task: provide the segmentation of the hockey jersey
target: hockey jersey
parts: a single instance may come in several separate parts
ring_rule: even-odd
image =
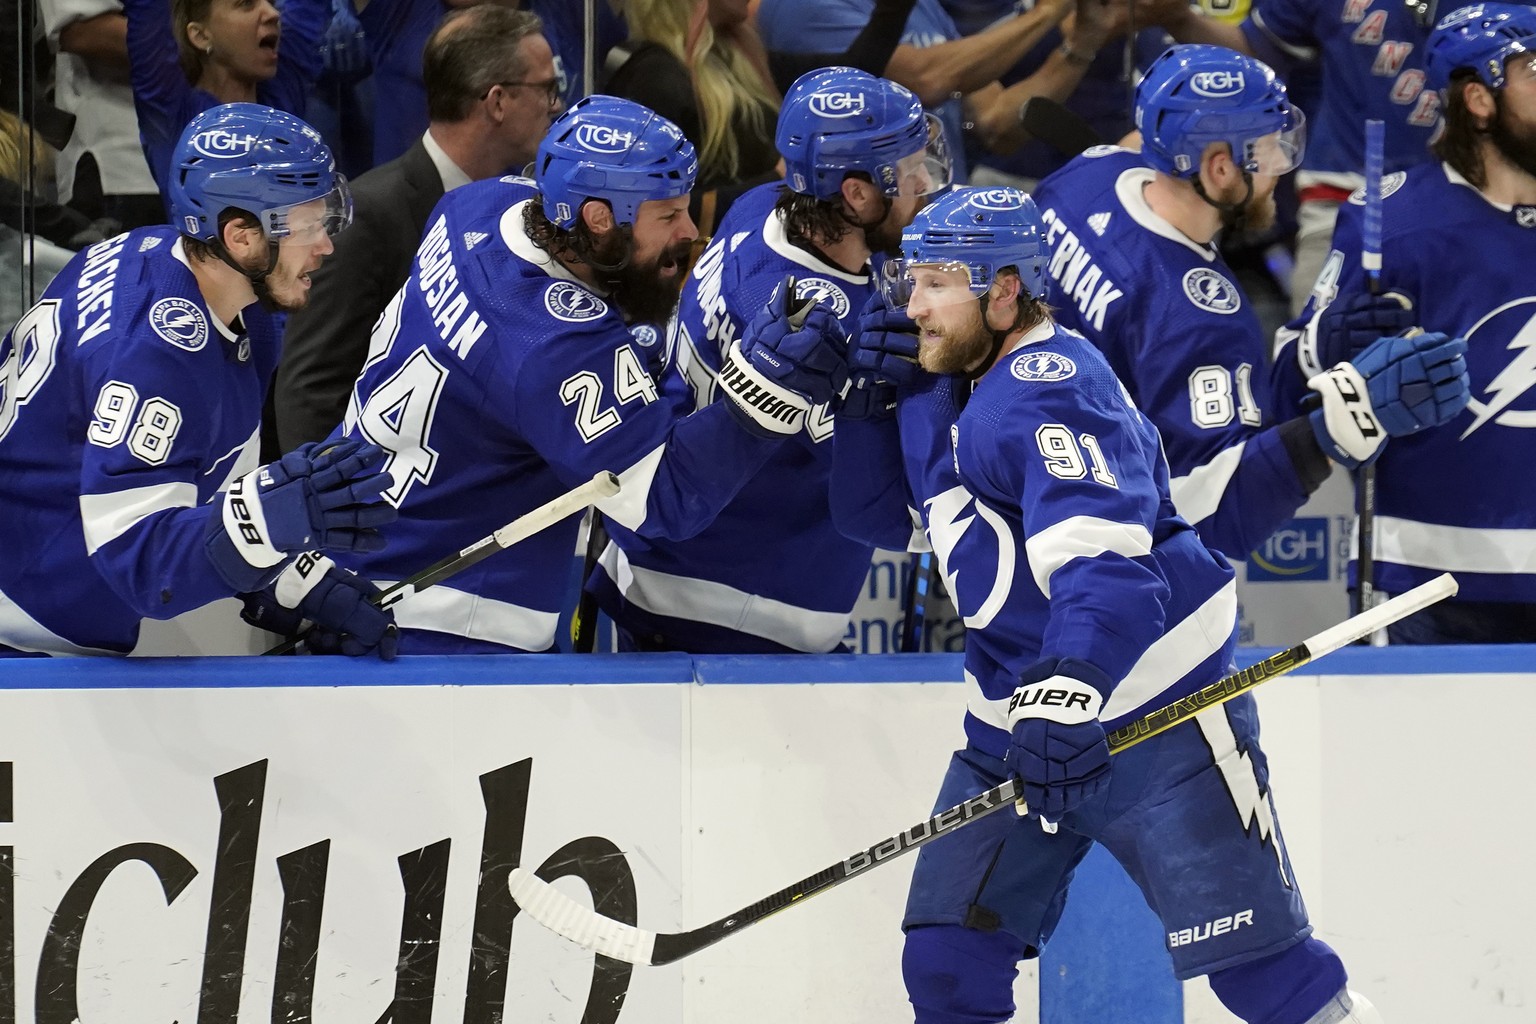
[[[163,227],[134,231],[97,243],[75,256],[0,345],[0,642],[17,650],[62,654],[127,653],[136,645],[141,618],[170,618],[232,593],[205,554],[204,533],[220,510],[209,502],[233,479],[257,466],[259,422],[266,390],[279,354],[280,334],[273,317],[254,304],[242,312],[238,334],[213,317],[188,266],[176,231]]]
[[[511,177],[467,184],[446,194],[430,217],[409,278],[378,321],[340,433],[364,436],[386,450],[395,485],[384,496],[401,511],[384,551],[350,558],[350,567],[386,582],[405,578],[604,471],[620,475],[622,493],[599,504],[609,521],[647,537],[688,538],[703,528],[780,443],[751,436],[720,403],[681,419],[659,393],[621,313],[531,241],[522,227],[525,204],[541,201],[531,180]],[[553,648],[580,517],[574,516],[395,606],[405,652],[544,651]]]
[[[1308,495],[1268,410],[1268,346],[1256,316],[1214,245],[1195,243],[1155,213],[1143,198],[1143,187],[1155,177],[1135,151],[1097,146],[1043,182],[1033,196],[1042,213],[1051,254],[1047,268],[1048,300],[1061,324],[1083,334],[1103,353],[1137,405],[1160,432],[1171,472],[1171,494],[1181,516],[1197,527],[1206,542],[1230,557],[1243,559],[1295,513]]]
[[[1377,464],[1374,551],[1377,589],[1400,593],[1445,571],[1454,571],[1460,584],[1458,600],[1536,602],[1536,480],[1527,469],[1536,457],[1536,290],[1529,267],[1536,258],[1536,207],[1494,205],[1449,165],[1433,164],[1384,178],[1381,288],[1411,297],[1422,328],[1465,338],[1472,399],[1468,408],[1448,424],[1387,442]],[[1308,306],[1292,327],[1299,328],[1317,307],[1369,288],[1360,263],[1363,192],[1357,192],[1341,209],[1333,247]],[[1277,356],[1280,366],[1295,368],[1294,341]],[[1293,379],[1293,399],[1306,393],[1298,370]]]
[[[932,377],[900,400],[897,417],[909,494],[921,511],[928,537],[967,631],[964,674],[968,689],[966,732],[974,746],[1001,758],[1008,744],[1007,707],[1022,671],[1043,658],[1077,658],[1095,665],[1116,682],[1100,717],[1111,730],[1214,682],[1228,667],[1236,642],[1236,592],[1233,571],[1173,509],[1158,436],[1094,347],[1076,334],[1046,322],[1032,330],[967,392],[969,385],[955,377]],[[865,509],[870,526],[900,527],[899,502]]]
[[[1254,51],[1284,74],[1289,61],[1320,62],[1322,83],[1315,109],[1309,109],[1307,148],[1303,159],[1301,183],[1341,175],[1358,175],[1364,168],[1364,119],[1383,120],[1387,170],[1401,170],[1427,160],[1427,145],[1440,116],[1439,93],[1426,87],[1422,51],[1432,25],[1420,22],[1408,5],[1398,0],[1265,0],[1256,6],[1242,28]]]
[[[666,645],[699,653],[830,652],[841,644],[871,560],[873,548],[842,536],[835,528],[827,505],[834,418],[824,405],[813,411],[801,433],[778,449],[706,529],[684,541],[651,540],[617,527],[590,584],[606,613],[632,633],[664,636]],[[671,330],[672,364],[662,384],[669,398],[690,409],[716,403],[717,376],[726,354],[787,275],[794,274],[799,296],[814,294],[851,330],[873,287],[867,269],[855,274],[830,265],[788,239],[775,206],[783,186],[775,183],[756,187],[736,201],[692,271]]]

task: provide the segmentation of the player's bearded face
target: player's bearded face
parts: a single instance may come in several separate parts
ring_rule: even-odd
[[[1514,112],[1514,106],[1503,93],[1495,93],[1496,112],[1488,129],[1490,140],[1507,159],[1529,175],[1536,176],[1536,127]]]
[[[935,309],[912,318],[921,331],[918,360],[923,369],[937,374],[962,374],[972,370],[991,353],[994,340],[984,321],[979,300]]]
[[[240,261],[242,267],[253,275],[252,284],[257,300],[268,310],[290,312],[303,308],[309,302],[310,274],[318,268],[325,254],[333,250],[328,238],[323,244],[300,244],[290,240],[279,243],[277,263],[270,273],[260,276],[269,264],[270,256],[265,248],[259,248],[247,254]]]
[[[1273,175],[1253,174],[1252,179],[1252,195],[1243,201],[1248,192],[1248,186],[1242,181],[1234,182],[1219,198],[1223,204],[1243,203],[1241,209],[1226,209],[1221,212],[1223,227],[1230,231],[1241,221],[1243,229],[1250,234],[1261,234],[1273,227],[1276,219],[1276,207],[1274,192],[1279,178]]]
[[[647,255],[625,232],[614,230],[602,237],[593,248],[597,260],[611,266],[623,260],[627,249],[635,244],[630,258],[621,268],[605,275],[611,298],[627,319],[635,323],[665,324],[676,309],[683,283],[684,271],[692,243],[685,241],[665,245]]]

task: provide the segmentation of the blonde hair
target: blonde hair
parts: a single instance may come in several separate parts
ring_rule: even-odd
[[[34,131],[11,112],[0,109],[0,179],[11,181],[31,191],[37,191],[37,184],[51,180],[54,168],[54,151]]]
[[[635,40],[657,43],[677,58],[689,71],[699,108],[701,139],[693,140],[699,149],[700,179],[737,180],[740,170],[740,144],[736,132],[738,119],[749,132],[772,139],[780,101],[771,83],[765,51],[750,19],[733,28],[728,36],[717,35],[708,18],[708,0],[624,0],[624,14]]]

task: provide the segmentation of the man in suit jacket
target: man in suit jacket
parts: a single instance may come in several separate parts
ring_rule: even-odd
[[[352,225],[335,239],[335,253],[312,275],[309,307],[289,318],[263,443],[277,453],[326,437],[342,419],[355,381],[366,357],[373,325],[405,280],[431,211],[447,190],[474,180],[523,171],[562,105],[552,52],[535,15],[489,3],[450,11],[430,37],[423,52],[423,77],[427,88],[430,123],[422,138],[400,157],[359,177],[352,187],[355,213]]]

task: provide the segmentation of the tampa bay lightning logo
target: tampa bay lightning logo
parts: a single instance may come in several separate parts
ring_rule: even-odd
[[[1201,267],[1190,270],[1183,278],[1183,289],[1190,301],[1198,307],[1218,314],[1229,315],[1238,311],[1242,304],[1240,293],[1232,282],[1215,270]]]
[[[957,485],[927,501],[929,538],[942,566],[949,589],[966,627],[978,630],[990,624],[1006,604],[1012,586],[1017,560],[1017,550],[1013,532],[1000,514],[972,496],[964,486]]]
[[[1386,199],[1400,189],[1406,180],[1406,172],[1399,171],[1383,176],[1380,183],[1381,198]],[[1365,205],[1365,189],[1362,185],[1349,195],[1348,202],[1353,205],[1360,206]]]
[[[847,294],[838,286],[828,279],[817,277],[797,278],[795,293],[797,299],[813,298],[817,304],[825,306],[840,320],[850,313],[851,304]]]
[[[1076,372],[1075,363],[1066,356],[1050,351],[1023,352],[1010,362],[1010,371],[1015,378],[1025,381],[1058,381],[1072,377]]]
[[[1467,332],[1469,372],[1473,396],[1466,409],[1473,414],[1473,421],[1460,435],[1461,440],[1491,423],[1510,428],[1536,428],[1536,297],[1525,297],[1497,307],[1482,318]]]
[[[1114,145],[1104,144],[1089,147],[1080,155],[1091,158],[1097,158],[1116,154],[1124,151],[1121,147]]]
[[[599,318],[607,312],[607,304],[588,290],[572,282],[556,282],[545,291],[545,307],[551,315],[563,321],[577,323]]]
[[[158,336],[171,344],[188,351],[197,351],[203,348],[208,339],[208,324],[201,308],[189,300],[178,297],[169,297],[156,302],[149,312],[148,319],[151,327]]]
[[[654,326],[647,324],[636,324],[630,326],[630,333],[636,344],[645,349],[654,348],[660,340],[660,333]]]

